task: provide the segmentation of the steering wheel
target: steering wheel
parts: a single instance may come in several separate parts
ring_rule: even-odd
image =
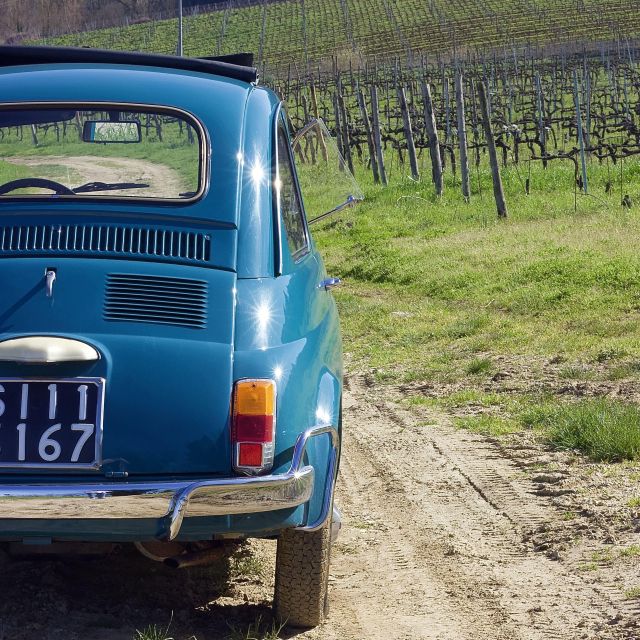
[[[58,195],[76,195],[73,190],[62,184],[52,180],[40,178],[24,178],[22,179],[18,179],[7,182],[0,186],[0,195],[4,195],[17,189],[31,187],[50,189]]]

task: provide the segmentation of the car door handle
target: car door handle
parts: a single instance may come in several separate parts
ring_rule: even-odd
[[[324,279],[319,283],[318,288],[323,289],[327,291],[339,285],[341,282],[340,278],[334,277],[329,277]]]

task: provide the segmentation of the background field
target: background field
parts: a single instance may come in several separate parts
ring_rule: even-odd
[[[634,0],[528,0],[524,2],[513,0],[290,0],[282,2],[256,2],[251,7],[235,1],[224,3],[219,10],[187,17],[184,24],[185,55],[196,56],[250,51],[256,54],[259,65],[267,70],[286,70],[290,63],[300,71],[319,64],[327,64],[336,56],[343,65],[396,57],[414,61],[422,54],[446,58],[453,55],[486,54],[490,48],[509,49],[516,45],[537,45],[575,44],[582,41],[622,41],[640,34],[640,13]],[[50,41],[65,44],[173,53],[176,49],[177,20],[163,20],[64,36]]]

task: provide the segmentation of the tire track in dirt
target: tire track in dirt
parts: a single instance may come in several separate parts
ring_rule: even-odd
[[[390,401],[380,400],[380,390],[369,389],[365,380],[350,378],[344,397],[345,435],[338,500],[343,509],[345,524],[333,556],[332,612],[328,622],[320,629],[301,635],[306,638],[483,640],[594,639],[633,638],[633,632],[618,623],[629,614],[612,590],[587,583],[568,566],[533,550],[524,540],[526,535],[558,517],[552,506],[536,495],[536,485],[489,439],[447,427],[444,417],[433,415],[431,427]]]

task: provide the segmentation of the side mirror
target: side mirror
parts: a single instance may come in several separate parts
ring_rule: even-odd
[[[141,130],[141,124],[137,121],[85,121],[83,126],[82,141],[90,143],[119,143],[121,144],[140,143],[142,139]]]
[[[313,119],[295,135],[292,144],[299,181],[309,224],[319,221],[334,213],[355,205],[364,199],[364,194],[342,157],[334,140],[323,121],[319,119]]]

